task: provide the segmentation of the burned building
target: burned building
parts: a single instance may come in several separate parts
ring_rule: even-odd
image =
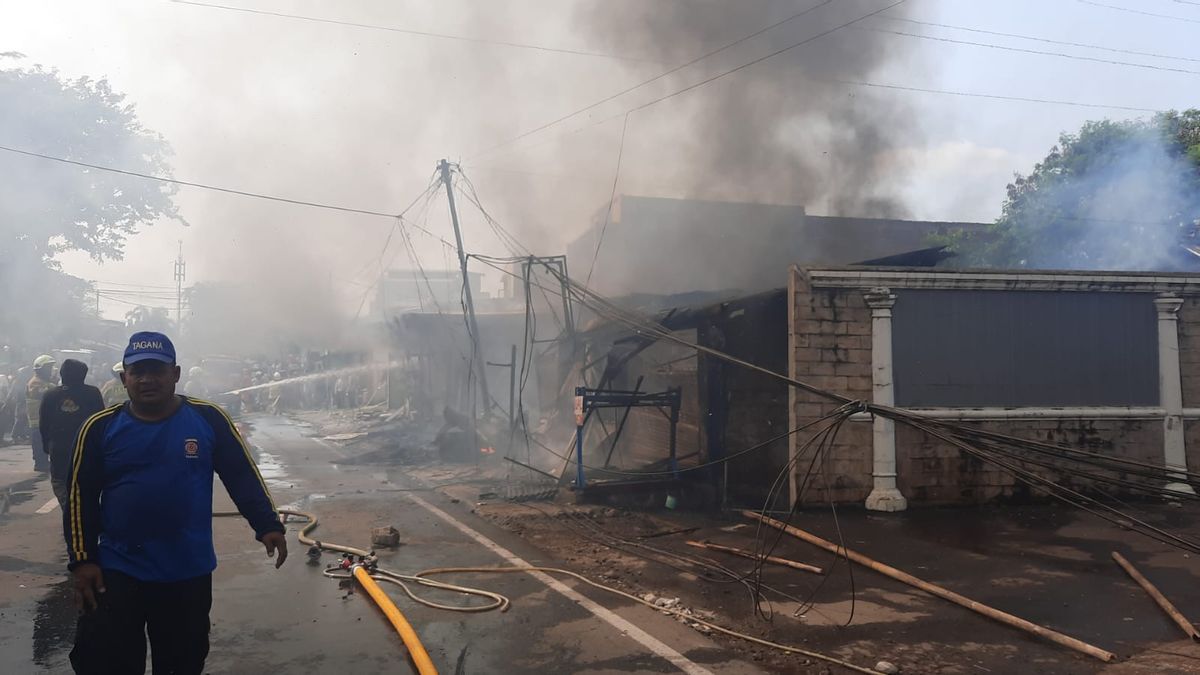
[[[654,319],[668,335],[699,346],[701,351],[618,325],[581,333],[595,377],[615,389],[652,391],[677,386],[683,393],[678,429],[680,466],[713,465],[686,478],[713,486],[722,506],[761,506],[782,476],[779,499],[796,495],[807,502],[859,503],[878,510],[899,510],[913,504],[977,503],[1039,496],[1009,470],[979,460],[951,444],[909,426],[863,412],[847,418],[814,473],[809,432],[789,433],[829,415],[841,402],[797,388],[752,366],[778,373],[846,399],[876,403],[933,420],[946,420],[1017,438],[1185,471],[1200,461],[1200,274],[997,271],[968,271],[922,268],[792,267],[788,288],[660,311]],[[583,442],[584,463],[593,467],[660,467],[667,451],[662,416],[636,410],[646,423],[626,426],[622,437],[613,438],[618,416],[592,430]],[[1076,474],[1059,475],[1052,465],[1027,467],[1077,490],[1109,489]],[[1191,490],[1181,473],[1176,489]]]
[[[622,195],[615,200],[610,215],[602,212],[585,232],[568,246],[568,256],[577,274],[592,267],[590,287],[604,294],[654,293],[666,295],[690,292],[737,290],[750,293],[777,288],[790,264],[846,265],[927,248],[930,236],[964,228],[981,228],[982,224],[811,215],[804,206],[708,201]]]

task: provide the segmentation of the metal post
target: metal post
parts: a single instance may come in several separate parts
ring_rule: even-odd
[[[511,345],[510,370],[510,384],[509,391],[510,395],[509,406],[509,424],[510,430],[515,428],[518,398],[516,372],[517,374],[516,349],[516,345]]]
[[[452,185],[450,164],[443,158],[438,165],[446,191],[463,281],[463,292],[468,325],[473,345],[473,359],[472,368],[476,369],[485,411],[489,409],[491,400],[488,391],[483,356],[481,352],[480,342],[468,272],[467,258],[464,248]]]
[[[586,421],[585,412],[585,388],[578,386],[575,390],[575,415],[577,424],[575,445],[577,470],[576,483],[576,488],[581,491],[585,486],[584,461],[583,458],[583,436],[584,422]]]
[[[186,265],[182,255],[182,242],[180,239],[179,244],[179,251],[174,268],[174,278],[177,284],[177,315],[176,338],[182,333],[182,284],[185,279],[185,269]]]
[[[679,475],[679,468],[677,458],[677,429],[681,396],[679,388],[669,389],[674,395],[671,401],[671,408],[669,448],[670,455],[669,466],[674,478],[678,479]]]

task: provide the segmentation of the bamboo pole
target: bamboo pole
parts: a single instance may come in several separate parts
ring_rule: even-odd
[[[804,563],[770,555],[761,556],[751,551],[722,545],[709,542],[687,541],[687,545],[699,548],[718,551],[758,561],[759,560],[819,575],[824,573],[822,568]]]
[[[1111,553],[1113,559],[1134,581],[1138,583],[1164,612],[1190,637],[1194,640],[1200,641],[1200,633],[1191,622],[1187,620],[1169,600],[1125,558],[1119,553],[1115,551]]]
[[[777,520],[752,511],[742,511],[743,515],[761,522],[823,549],[827,550],[893,579],[897,580],[997,621],[1033,634],[1055,643],[1107,662],[1116,660],[1115,654],[1053,630],[1043,627],[1021,618],[993,608],[874,560],[864,555],[837,545],[831,542]]]

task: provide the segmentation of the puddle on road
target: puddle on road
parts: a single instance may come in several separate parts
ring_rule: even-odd
[[[35,485],[44,478],[39,476],[12,484],[6,489],[0,492],[0,516],[4,515],[11,508],[29,501],[35,494]]]
[[[72,585],[70,579],[51,586],[47,594],[37,601],[32,620],[34,627],[32,634],[32,663],[49,671],[59,671],[64,667],[67,655],[74,641],[74,627],[76,623]]]
[[[296,481],[288,479],[285,465],[278,456],[264,451],[261,447],[255,446],[257,457],[256,462],[261,476],[270,488],[290,488],[295,487]]]

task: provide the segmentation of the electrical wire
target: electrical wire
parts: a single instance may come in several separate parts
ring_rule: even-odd
[[[211,9],[215,9],[340,26],[404,34],[422,37],[462,42],[570,55],[649,63],[663,63],[656,60],[601,52],[551,47],[533,44],[473,37],[443,33],[347,21],[318,17],[201,2],[193,0],[167,0],[174,4],[187,5]]]
[[[1058,40],[1035,36],[989,30],[906,18],[881,15],[877,19],[925,26],[936,27],[987,35],[1020,39],[1063,46],[1077,47],[1130,55],[1189,62],[1200,62],[1200,58],[1170,55],[1109,47],[1101,45]]]
[[[1123,61],[1056,52],[973,41],[926,35],[903,31],[869,27],[856,27],[857,30],[861,30],[957,45],[972,46],[1025,54],[1048,56],[1059,58],[1159,71],[1200,75],[1200,71],[1195,70]]]
[[[733,74],[808,44],[840,30],[851,26],[903,4],[906,0],[896,0],[886,6],[835,26],[795,43],[734,67],[662,96],[658,97],[629,109],[627,113],[640,111],[680,95],[699,88]]]
[[[937,429],[918,416],[895,408],[865,403],[868,411],[915,427],[948,442],[969,454],[1002,468],[1038,490],[1119,526],[1129,527],[1143,535],[1173,547],[1200,553],[1200,544],[1170,533],[1099,502],[1079,492],[1058,484],[1035,473],[1022,469],[1011,462],[972,445],[967,441]],[[621,310],[613,312],[613,306],[593,292],[581,289],[576,281],[569,285],[585,305],[592,309],[629,325],[637,332],[645,332],[686,345],[691,344],[693,348],[734,363],[775,376],[807,391],[838,400],[845,397],[820,390],[742,360],[701,345],[690,343],[666,331],[659,326]]]
[[[295,199],[236,189],[132,171],[59,157],[8,146],[0,145],[1,151],[118,174],[166,183],[258,199],[349,213],[389,218],[395,218],[396,214]]]
[[[1121,527],[1127,527],[1142,535],[1178,549],[1200,553],[1200,543],[1173,534],[1032,471],[1023,468],[1002,454],[982,447],[972,441],[968,431],[959,432],[965,425],[931,421],[923,416],[889,406],[855,401],[770,370],[723,352],[679,337],[659,323],[617,306],[613,302],[546,265],[546,271],[558,278],[563,287],[579,302],[599,315],[627,326],[637,335],[670,341],[714,357],[781,380],[796,388],[843,405],[832,413],[840,415],[838,427],[849,417],[849,411],[863,411],[905,424],[950,444],[969,455],[1003,469],[1032,488]],[[788,436],[825,418],[820,418],[803,427],[790,431]],[[1162,470],[1167,476],[1180,476],[1164,466]],[[1085,450],[1062,457],[1083,456]],[[1090,456],[1093,467],[1100,461]],[[485,256],[476,257],[491,264]],[[793,512],[797,507],[798,500],[793,502]]]
[[[428,607],[450,611],[475,613],[497,609],[507,611],[511,603],[507,597],[491,591],[438,581],[428,577],[450,574],[539,573],[568,576],[592,587],[679,617],[729,636],[790,653],[795,653],[870,675],[872,671],[834,657],[801,648],[765,640],[736,631],[671,608],[659,607],[637,596],[593,580],[579,573],[557,568],[536,566],[510,566],[506,567],[445,567],[429,569],[407,575],[377,567],[371,578],[400,586],[411,599]],[[364,558],[374,558],[372,551],[318,540],[310,536],[320,523],[314,514],[291,509],[279,509],[280,515],[304,518],[307,522],[297,535],[301,544]],[[431,588],[481,597],[491,600],[487,605],[466,606],[438,603],[419,596],[410,589],[409,583]],[[343,578],[337,571],[326,570],[326,577]],[[236,512],[213,513],[214,517],[240,515]]]
[[[771,602],[765,598],[763,591],[770,592],[783,599],[798,602],[799,598],[779,589],[764,585],[757,587],[749,583],[747,575],[741,574],[714,560],[700,556],[675,552],[612,534],[587,518],[568,510],[564,510],[559,513],[566,517],[560,520],[570,529],[583,538],[606,548],[620,551],[647,561],[663,565],[680,573],[690,574],[709,582],[721,584],[739,584],[744,587],[753,606],[757,607],[764,602],[769,606]],[[555,520],[552,513],[528,503],[520,504],[535,511],[550,519]]]
[[[557,574],[570,577],[589,586],[661,612],[666,613],[731,637],[774,649],[815,659],[866,675],[877,675],[877,672],[834,657],[793,646],[767,640],[738,632],[673,608],[660,607],[635,595],[595,581],[581,574],[566,569],[536,566],[515,566],[511,567],[476,567],[438,568],[417,573],[419,577],[446,574],[532,573]]]
[[[603,225],[600,231],[584,285],[589,286],[610,220],[620,173],[630,112],[626,113],[623,121],[618,148],[616,163],[608,205],[606,209]]]
[[[1173,15],[1162,14],[1118,6],[1091,0],[1076,0],[1083,4],[1145,16],[1172,20],[1189,23],[1200,23],[1200,19],[1195,19]]]

